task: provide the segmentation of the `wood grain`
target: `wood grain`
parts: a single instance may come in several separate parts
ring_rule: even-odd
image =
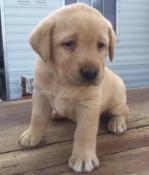
[[[50,120],[45,140],[40,147],[31,150],[22,148],[18,143],[19,135],[28,127],[30,120],[32,102],[28,99],[24,100],[0,103],[0,175],[61,175],[71,175],[75,174],[67,167],[67,162],[72,150],[72,143],[75,127],[75,123],[68,120],[62,120],[54,122]],[[99,169],[89,174],[96,175],[101,175],[99,174],[108,175],[149,175],[149,166],[147,165],[149,161],[149,122],[149,89],[131,89],[127,91],[128,97],[128,102],[130,109],[130,113],[128,119],[128,131],[124,135],[116,136],[109,133],[106,129],[108,117],[103,117],[100,127],[100,131],[97,138],[97,153],[100,158],[101,165]]]
[[[68,141],[66,142],[52,144],[30,150],[16,151],[5,154],[1,154],[0,157],[0,174],[6,174],[11,175],[16,173],[22,173],[26,171],[34,171],[39,169],[43,169],[49,167],[58,166],[62,164],[66,164],[70,155],[71,155],[72,146],[72,142]],[[97,147],[97,155],[100,157],[110,154],[113,154],[128,150],[149,145],[149,126],[144,128],[131,130],[126,133],[123,135],[116,136],[111,134],[102,135],[97,137],[97,142],[98,140]]]
[[[149,168],[148,164],[149,160],[149,153],[148,155],[149,150],[149,146],[145,147],[143,147],[125,151],[121,153],[112,154],[112,155],[101,156],[100,161],[100,165],[99,169],[97,169],[90,173],[87,174],[90,175],[148,175],[149,173]],[[65,164],[57,167],[47,168],[40,170],[29,172],[24,173],[23,175],[50,175],[48,174],[55,175],[76,175],[76,173],[72,172],[73,171],[68,168],[67,164]],[[86,175],[85,173],[81,173],[81,175]]]

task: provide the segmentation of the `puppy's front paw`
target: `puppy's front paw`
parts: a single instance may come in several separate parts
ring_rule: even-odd
[[[29,129],[27,129],[27,130],[23,132],[19,139],[19,142],[22,146],[27,147],[34,147],[38,145],[41,141],[42,139],[42,135],[38,133],[34,133]]]
[[[127,129],[126,119],[123,117],[112,117],[109,122],[108,124],[108,128],[110,132],[117,134],[121,134],[125,132]]]
[[[93,153],[94,154],[89,154],[81,155],[83,154],[77,155],[72,155],[69,160],[69,167],[70,167],[76,172],[89,172],[93,170],[94,169],[99,166],[99,161],[96,155]]]

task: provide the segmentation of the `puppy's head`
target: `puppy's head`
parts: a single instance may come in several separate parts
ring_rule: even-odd
[[[58,74],[59,78],[66,83],[74,85],[82,86],[87,85],[99,85],[104,76],[105,57],[106,58],[108,54],[111,61],[114,56],[115,39],[115,35],[111,25],[109,21],[102,16],[98,11],[87,5],[81,4],[77,4],[64,7],[56,11],[52,14],[44,19],[32,32],[30,38],[30,42],[33,48],[40,56],[45,62],[52,62]]]

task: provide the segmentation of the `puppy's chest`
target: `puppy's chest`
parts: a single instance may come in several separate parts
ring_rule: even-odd
[[[70,97],[66,96],[62,93],[59,94],[55,97],[53,101],[53,106],[52,104],[54,111],[55,109],[55,112],[61,116],[70,117],[71,119],[74,115],[75,108],[75,104],[74,99],[73,99]]]

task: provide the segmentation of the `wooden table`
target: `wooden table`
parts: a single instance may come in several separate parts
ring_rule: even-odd
[[[50,121],[45,141],[41,145],[41,146],[35,149],[26,149],[21,147],[18,143],[19,135],[28,127],[31,113],[31,100],[27,99],[28,100],[23,100],[8,102],[4,102],[0,103],[0,175],[72,175],[77,174],[67,167],[68,159],[71,153],[73,137],[76,124],[68,120],[55,121]],[[125,134],[118,136],[109,133],[106,129],[107,120],[104,118],[101,123],[100,129],[100,133],[97,138],[97,153],[100,159],[100,167],[88,175],[149,175],[149,89],[135,89],[127,91],[128,97],[128,102],[130,109],[130,113],[128,121],[128,130]]]

